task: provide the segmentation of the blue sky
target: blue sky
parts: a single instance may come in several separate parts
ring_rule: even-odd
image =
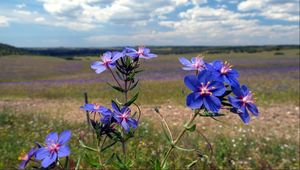
[[[299,0],[151,0],[147,1],[143,0],[0,0],[0,42],[14,45],[20,47],[100,47],[134,45],[254,45],[277,44],[299,44]]]

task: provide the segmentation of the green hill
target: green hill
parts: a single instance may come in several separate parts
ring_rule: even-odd
[[[22,49],[14,47],[14,46],[9,45],[1,43],[0,44],[0,56],[9,55],[14,55],[25,54],[26,51]]]

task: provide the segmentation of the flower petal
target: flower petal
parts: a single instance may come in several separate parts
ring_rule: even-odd
[[[133,129],[137,128],[138,124],[138,123],[135,119],[131,118],[130,119],[129,117],[128,122],[132,128],[135,128]]]
[[[240,117],[245,124],[248,124],[250,121],[250,117],[248,113],[246,108],[244,106],[241,110],[241,112],[239,114]]]
[[[240,85],[237,79],[234,77],[230,75],[227,75],[227,79],[228,79],[230,85],[234,87],[239,87]]]
[[[246,85],[242,85],[241,88],[241,90],[244,96],[248,95],[249,94],[249,90],[247,86]]]
[[[210,91],[212,92],[214,96],[220,96],[224,94],[226,90],[226,89],[223,83],[217,81],[213,81],[209,86],[209,88],[213,89]]]
[[[179,59],[180,63],[186,66],[193,64],[187,59],[183,57],[180,57]]]
[[[97,61],[96,61],[92,63],[91,66],[92,69],[98,69],[98,67],[103,66],[103,62]]]
[[[219,109],[221,108],[221,104],[220,100],[216,97],[212,95],[211,96],[207,96],[203,97],[203,101],[206,109],[212,111],[214,113],[218,113]]]
[[[96,74],[99,74],[106,70],[106,67],[104,66],[100,66],[95,70]]]
[[[36,153],[35,155],[35,159],[37,160],[41,160],[49,156],[50,156],[50,154],[49,150],[44,147],[40,148],[39,148]]]
[[[247,108],[248,108],[250,112],[252,112],[254,116],[258,116],[259,114],[259,112],[255,104],[251,103],[247,103]]]
[[[46,168],[50,166],[50,165],[56,161],[57,157],[57,153],[55,151],[54,153],[50,155],[44,159],[43,160],[41,163],[42,165],[42,167]]]
[[[191,75],[187,75],[189,76],[185,76],[184,81],[185,84],[190,90],[195,91],[196,91],[196,92],[200,90],[199,88],[200,84],[199,79],[198,81],[197,76]]]
[[[68,156],[69,154],[70,156],[70,149],[68,145],[64,145],[60,147],[58,151],[58,156],[59,158]]]
[[[114,102],[112,102],[112,108],[115,110],[113,111],[120,112],[120,110],[116,103]]]
[[[61,132],[59,137],[59,141],[58,141],[60,145],[63,145],[70,140],[71,136],[71,134],[72,134],[70,130],[66,130],[62,132]]]
[[[124,55],[125,54],[120,52],[114,51],[116,52],[113,52],[112,62],[114,63],[114,62],[120,58],[122,58]]]
[[[242,107],[243,103],[242,101],[232,96],[228,96],[228,100],[231,104],[233,107],[238,108],[238,109]]]
[[[233,93],[238,97],[241,98],[245,96],[240,87],[238,85],[237,87],[233,86],[231,88]]]
[[[208,81],[212,80],[213,76],[212,77],[212,72],[208,70],[204,70],[200,72],[198,76],[198,81],[201,83],[207,84]]]
[[[212,62],[213,67],[217,70],[220,70],[222,68],[223,64],[223,62],[218,60],[216,60]]]
[[[127,122],[128,121],[123,120],[121,123],[121,125],[126,132],[129,132],[130,130],[130,128]]]
[[[186,99],[186,105],[192,109],[196,109],[201,108],[201,107],[203,104],[203,99],[198,92],[194,92],[194,93],[189,94]]]
[[[58,139],[58,134],[56,132],[52,132],[48,134],[45,140],[45,143],[48,145],[50,145],[54,143],[57,143]]]

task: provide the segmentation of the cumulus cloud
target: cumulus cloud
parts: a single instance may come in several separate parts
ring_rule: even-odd
[[[9,18],[8,18],[4,16],[1,16],[0,14],[0,27],[7,27],[9,24]]]
[[[254,11],[259,13],[256,14],[265,17],[269,19],[273,19],[284,20],[288,21],[299,22],[299,1],[297,0],[248,0],[240,2],[237,7],[239,11],[248,12]]]

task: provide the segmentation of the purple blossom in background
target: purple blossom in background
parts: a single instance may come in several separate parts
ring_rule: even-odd
[[[127,133],[130,131],[130,127],[135,128],[133,129],[137,128],[138,123],[134,118],[130,117],[131,112],[130,108],[129,108],[125,106],[121,109],[113,102],[112,105],[113,110],[114,108],[114,113],[113,115],[114,119],[118,122]]]
[[[91,68],[94,69],[97,74],[99,74],[106,70],[106,69],[110,69],[114,68],[116,64],[115,63],[118,59],[124,56],[124,54],[120,52],[113,52],[107,51],[109,52],[106,52],[100,57],[102,61],[96,61],[91,64]]]
[[[254,103],[252,92],[244,85],[240,87],[235,87],[233,88],[233,92],[236,96],[237,97],[229,96],[228,99],[230,103],[231,103],[234,108],[236,108],[239,115],[243,121],[244,123],[248,124],[250,120],[250,117],[247,110],[248,110],[253,113],[254,116],[258,116],[259,114],[259,112],[255,104]]]
[[[35,154],[38,149],[37,147],[33,147],[28,153],[24,153],[26,154],[20,156],[19,159],[19,160],[23,160],[22,161],[19,165],[19,169],[25,169],[26,166],[30,160]]]
[[[58,138],[58,134],[56,132],[52,132],[48,134],[45,140],[45,145],[47,146],[39,148],[36,153],[36,160],[42,160],[41,165],[42,163],[42,167],[46,168],[52,164],[53,163],[57,161],[57,158],[65,157],[69,155],[70,154],[70,150],[68,145],[67,144],[71,137],[71,131],[67,130],[61,133],[59,137]]]
[[[213,61],[212,63],[208,64],[206,64],[207,69],[213,71],[213,75],[215,76],[216,80],[227,83],[228,84],[234,87],[239,87],[239,83],[237,79],[239,76],[239,75],[237,71],[238,70],[232,69],[232,65],[231,65],[227,62],[223,63],[222,61]]]
[[[155,54],[150,53],[150,49],[148,48],[143,47],[139,47],[138,50],[133,49],[135,48],[126,47],[124,51],[126,54],[127,55],[133,58],[140,58],[149,59],[157,57],[157,55]]]
[[[223,83],[214,80],[211,72],[207,70],[204,70],[200,72],[198,76],[190,75],[185,77],[184,80],[185,85],[191,90],[193,91],[192,93],[187,96],[186,101],[187,106],[193,109],[197,109],[201,108],[203,104],[206,109],[215,113],[217,113],[221,107],[221,103],[218,97],[217,99],[217,96],[219,96],[223,95],[226,90],[226,89]]]
[[[184,65],[183,70],[194,70],[201,71],[205,69],[205,64],[203,60],[203,57],[194,57],[190,60],[192,61],[190,61],[187,59],[183,57],[181,57],[180,56],[179,61]]]
[[[85,105],[80,107],[80,109],[92,112],[100,112],[101,107],[102,108],[100,105],[94,104],[85,104]]]

